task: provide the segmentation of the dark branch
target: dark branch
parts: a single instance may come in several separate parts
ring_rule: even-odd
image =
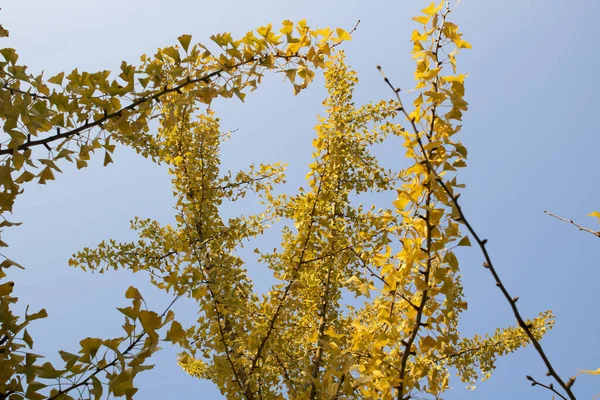
[[[543,212],[555,218],[564,222],[569,223],[573,225],[579,229],[580,231],[584,231],[592,234],[598,237],[600,237],[600,231],[594,231],[588,228],[583,227],[576,223],[572,220],[568,220],[559,216],[556,215],[546,210]]]
[[[555,389],[552,383],[548,385],[543,384],[537,381],[532,377],[528,375],[529,376],[526,376],[527,379],[532,382],[531,385],[534,386],[540,386],[549,390],[553,392],[561,398],[565,400],[567,400],[567,398],[565,397],[559,392]]]
[[[436,181],[450,199],[459,214],[460,220],[467,228],[470,233],[476,241],[484,256],[485,260],[484,265],[490,272],[494,278],[496,285],[501,291],[508,302],[519,325],[524,331],[543,361],[548,370],[548,374],[553,377],[560,386],[567,394],[571,400],[577,400],[571,389],[572,381],[566,383],[558,374],[549,360],[542,347],[538,339],[533,335],[531,327],[524,321],[516,304],[517,298],[511,297],[498,275],[494,267],[490,256],[486,248],[487,239],[481,239],[467,219],[458,201],[458,196],[454,194],[441,178],[433,166],[427,155],[421,136],[413,118],[411,118],[405,109],[399,94],[400,90],[393,86],[389,79],[383,75],[380,65],[376,68],[382,73],[385,82],[393,91],[400,105],[399,110],[403,112],[406,118],[410,123],[417,140],[418,145],[423,155],[423,161],[430,173],[434,175]],[[402,385],[401,383],[398,399],[401,400]]]

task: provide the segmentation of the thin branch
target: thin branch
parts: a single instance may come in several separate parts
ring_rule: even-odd
[[[343,373],[340,378],[337,389],[333,398],[332,399],[332,400],[336,400],[338,399],[340,395],[340,391],[343,384],[345,380],[347,374],[345,373]]]
[[[546,385],[537,381],[532,377],[528,375],[529,376],[526,376],[527,379],[532,382],[531,386],[535,386],[537,385],[547,389],[553,392],[557,395],[564,400],[568,399],[565,397],[559,392],[555,389],[552,383],[548,385]]]
[[[251,177],[250,179],[236,182],[232,182],[225,185],[220,186],[216,186],[211,189],[215,190],[221,190],[226,191],[224,190],[234,189],[244,185],[250,185],[254,183],[259,182],[277,175],[281,171],[274,171],[273,173],[269,174],[260,175],[255,177]]]
[[[576,223],[572,220],[568,220],[559,216],[556,215],[544,209],[544,213],[548,214],[548,215],[564,222],[569,223],[573,225],[579,229],[580,231],[584,231],[594,235],[598,237],[600,237],[600,231],[595,231],[588,228],[583,227]]]
[[[275,357],[276,360],[280,368],[282,369],[283,373],[284,382],[286,383],[288,387],[288,392],[295,391],[295,389],[294,384],[283,362],[277,353],[274,353]]]
[[[242,372],[236,368],[230,353],[230,345],[226,339],[225,332],[226,329],[222,326],[221,321],[225,321],[223,325],[227,326],[227,317],[220,312],[218,307],[220,303],[211,285],[207,285],[208,291],[210,293],[217,319],[216,324],[218,327],[220,338],[225,350],[225,354],[229,364],[233,372],[235,381],[243,392],[245,397],[250,400],[254,399],[254,395],[251,391],[250,387],[247,383],[246,376],[242,376]],[[192,252],[197,261],[200,266],[205,267],[200,269],[201,272],[207,281],[209,280],[205,270],[207,263],[202,263],[202,258],[198,255],[195,247],[192,247]],[[210,265],[210,260],[207,255],[208,263]],[[199,232],[201,236],[203,232]],[[191,230],[188,227],[187,231]]]
[[[324,292],[322,298],[322,303],[320,312],[320,318],[318,330],[317,349],[313,360],[312,373],[311,373],[313,380],[309,396],[310,400],[316,400],[317,392],[316,382],[318,378],[322,360],[323,352],[323,342],[328,321],[327,320],[327,315],[328,311],[331,279],[335,261],[332,261],[328,269],[325,283],[324,284]]]
[[[400,376],[399,374],[400,382],[397,395],[397,400],[401,400],[404,399],[404,393],[408,359],[411,354],[411,348],[416,339],[420,329],[423,324],[422,321],[426,303],[429,299],[428,294],[428,289],[424,289],[422,293],[420,304],[418,305],[417,312],[415,319],[415,324],[407,342],[403,342],[405,349],[401,359]],[[431,255],[432,247],[432,227],[430,219],[430,207],[432,192],[430,188],[427,195],[426,206],[427,209],[425,219],[427,227],[426,249],[427,255],[427,263],[423,278],[427,288],[429,284],[429,278],[432,267],[432,259]]]
[[[35,99],[40,99],[49,100],[50,98],[49,96],[37,94],[38,93],[33,93],[14,88],[11,88],[8,83],[9,82],[4,82],[3,88],[9,91],[14,95],[16,93],[24,95],[28,95]]]
[[[226,337],[225,333],[231,333],[231,330],[226,328],[228,324],[227,318],[219,310],[220,301],[211,284],[207,284],[207,288],[217,317],[216,322],[218,328],[220,339],[224,347],[226,357],[234,375],[233,379],[238,385],[247,399],[252,400],[255,398],[247,381],[247,377],[242,370],[238,370],[235,365],[231,356],[230,347]],[[200,267],[200,271],[205,281],[210,282],[207,271],[212,265],[208,252],[205,247],[206,255],[205,261],[198,253],[197,246],[193,245],[198,241],[193,240],[190,231],[195,230],[202,244],[206,245],[212,238],[205,240],[201,218],[195,228],[190,227],[185,220],[185,218],[182,218],[186,227],[185,231],[188,237],[188,241],[192,250],[192,255]],[[206,189],[204,185],[205,181],[204,176],[202,177],[202,183],[200,205],[204,205]],[[204,162],[204,142],[201,143],[199,158]],[[186,163],[183,163],[183,172],[185,176],[189,176],[189,172]],[[183,125],[185,116],[187,113],[184,107],[184,111],[181,118],[180,125]],[[202,176],[206,172],[204,166],[201,171]],[[180,126],[182,130],[186,126]],[[223,327],[221,321],[224,321]]]
[[[400,377],[400,383],[397,394],[397,400],[403,400],[406,383],[407,363],[411,353],[411,348],[417,337],[420,329],[423,324],[422,320],[426,304],[429,299],[429,292],[426,288],[422,293],[420,304],[418,306],[414,326],[407,342],[403,342],[405,349],[401,358]],[[427,192],[425,208],[426,212],[424,219],[426,224],[427,234],[426,243],[427,263],[423,278],[427,289],[429,285],[429,279],[432,268],[432,245],[433,241],[432,234],[433,227],[431,223],[431,205],[433,194],[432,182],[426,181]],[[438,53],[441,46],[441,36],[449,10],[448,8],[442,16],[436,41],[436,47],[434,53],[438,68],[439,66]],[[429,139],[432,137],[434,130],[434,124],[436,116],[435,102],[432,111],[432,118],[429,130],[426,134]],[[431,152],[426,152],[414,123],[414,118],[410,121],[415,129],[424,158],[428,160]],[[398,98],[400,98],[399,91],[394,88],[389,79],[385,78],[386,83],[391,87]],[[437,79],[434,83],[434,91],[438,90]],[[406,110],[402,107],[403,114],[408,117]],[[429,165],[429,170],[434,172],[433,167]]]
[[[279,300],[279,303],[269,323],[269,327],[265,335],[261,341],[252,362],[250,373],[252,373],[256,366],[258,360],[262,354],[261,354],[274,328],[280,312],[283,305],[288,296],[292,286],[295,282],[297,272],[304,263],[304,259],[308,243],[310,239],[315,218],[315,213],[320,194],[322,187],[323,180],[321,178],[317,191],[313,205],[310,214],[310,219],[305,239],[302,248],[298,264],[294,270],[291,278],[282,295]]]
[[[461,350],[455,353],[450,353],[443,356],[438,357],[432,361],[436,363],[449,359],[462,356],[462,355],[467,354],[484,349],[490,349],[499,346],[503,345],[504,342],[502,340],[498,340],[486,345],[485,343],[481,345]]]
[[[361,21],[360,18],[356,23],[352,30],[348,33],[351,35],[356,31]]]
[[[47,398],[47,400],[54,400],[64,395],[72,390],[79,390],[80,386],[88,385],[90,380],[98,374],[115,365],[121,358],[117,357],[109,363],[102,367],[98,368],[91,374],[81,381],[57,392],[56,394],[52,396]],[[134,349],[141,340],[145,337],[147,332],[145,330],[120,354],[123,356],[127,355],[130,351]],[[174,304],[181,296],[177,295],[172,301],[169,305],[163,312],[160,316],[162,319]]]
[[[367,270],[372,277],[376,278],[381,281],[384,285],[390,287],[389,283],[384,278],[377,274],[372,270],[358,253],[353,249],[350,250],[355,254],[355,255],[361,263],[363,267]],[[404,294],[400,293],[399,296],[409,304],[413,309],[418,310],[418,306],[411,302]]]
[[[524,320],[516,304],[518,299],[510,295],[501,280],[494,266],[486,247],[487,239],[481,239],[467,219],[458,201],[458,197],[453,194],[436,172],[431,169],[435,175],[437,182],[450,198],[459,215],[459,221],[462,221],[479,246],[485,258],[484,267],[488,269],[494,278],[496,285],[501,291],[508,302],[519,325],[525,332],[547,368],[548,372],[565,391],[571,400],[575,400],[576,398],[571,389],[571,385],[566,384],[555,370],[544,351],[538,339],[533,335],[532,326],[527,324]],[[430,161],[426,160],[427,165],[430,167]]]
[[[392,85],[388,78],[384,76],[384,80],[395,93],[400,105],[400,108],[410,122],[420,148],[424,155],[424,162],[429,172],[435,175],[435,180],[448,196],[456,209],[459,215],[458,221],[462,222],[476,241],[482,252],[485,259],[484,266],[489,270],[501,291],[508,302],[519,325],[523,329],[544,363],[548,370],[548,374],[553,377],[560,386],[567,394],[570,400],[577,400],[571,389],[572,384],[565,383],[555,370],[544,351],[540,343],[533,334],[530,326],[525,323],[516,305],[517,298],[513,298],[508,292],[499,277],[494,267],[490,256],[486,248],[487,239],[481,239],[468,221],[458,201],[458,196],[454,195],[435,170],[426,154],[421,136],[417,128],[413,118],[410,117],[403,106],[399,94],[399,90]],[[382,71],[379,65],[378,70]]]

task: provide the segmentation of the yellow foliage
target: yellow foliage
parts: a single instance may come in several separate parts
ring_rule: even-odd
[[[118,310],[125,316],[124,335],[113,339],[85,338],[77,355],[61,351],[64,369],[34,363],[39,356],[16,354],[34,343],[24,327],[31,321],[45,316],[45,311],[25,316],[23,324],[10,312],[12,282],[0,285],[1,336],[9,338],[0,354],[0,393],[28,391],[28,398],[38,398],[46,379],[58,380],[64,384],[47,392],[55,400],[76,388],[67,381],[85,382],[89,395],[99,399],[105,393],[132,398],[137,390],[132,382],[163,339],[184,350],[177,362],[190,376],[211,380],[228,399],[330,399],[341,398],[388,399],[427,394],[437,398],[449,387],[451,367],[468,386],[492,373],[496,358],[526,345],[529,340],[521,328],[498,329],[492,336],[461,338],[458,329],[460,314],[468,307],[463,297],[459,261],[452,248],[471,244],[461,233],[449,197],[434,180],[466,166],[467,149],[454,139],[467,104],[463,97],[465,74],[456,74],[456,50],[469,47],[455,25],[447,21],[448,3],[430,4],[415,21],[425,26],[413,34],[417,98],[411,111],[395,100],[354,106],[353,91],[359,79],[346,64],[344,53],[333,48],[351,37],[344,29],[311,29],[303,22],[284,21],[280,30],[269,24],[236,40],[227,32],[211,38],[223,51],[215,55],[187,35],[179,36],[179,45],[159,49],[153,57],[143,55],[139,66],[123,63],[116,78],[107,71],[92,74],[75,70],[45,80],[25,74],[13,49],[2,49],[0,111],[9,145],[0,149],[0,212],[9,213],[22,185],[37,178],[40,184],[54,179],[61,159],[83,168],[96,150],[104,151],[104,165],[110,163],[115,144],[129,146],[145,157],[169,165],[178,215],[174,226],[137,218],[131,223],[140,240],[124,243],[109,240],[75,254],[68,264],[97,272],[121,268],[147,272],[153,284],[177,298],[188,297],[197,304],[198,323],[185,329],[168,308],[162,314],[148,310],[140,292],[132,287],[125,293],[132,305]],[[239,172],[221,171],[220,143],[228,135],[220,131],[219,120],[207,106],[216,98],[243,97],[255,89],[266,69],[284,73],[296,92],[308,87],[318,68],[324,68],[326,90],[325,113],[315,128],[313,159],[308,167],[307,188],[285,196],[273,190],[285,177],[282,163],[253,165]],[[280,246],[269,253],[257,249],[262,263],[278,282],[264,295],[257,294],[238,251],[246,241],[262,233],[278,219],[290,222],[282,229]],[[372,150],[375,145],[388,145],[390,136],[402,137],[408,167],[384,169]],[[240,199],[250,193],[258,194],[265,208],[259,214],[223,219],[219,210],[221,203]],[[358,204],[356,197],[365,192],[389,193],[393,198],[387,208]],[[546,312],[529,322],[538,339],[553,325],[552,314]],[[43,145],[52,150],[48,159],[37,159],[32,149]],[[160,125],[157,135],[149,133],[148,122],[158,114]],[[446,183],[454,194],[463,186],[453,178]]]

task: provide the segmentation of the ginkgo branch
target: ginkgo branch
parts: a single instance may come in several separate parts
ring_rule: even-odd
[[[219,333],[225,352],[226,357],[234,375],[234,379],[242,391],[245,397],[249,400],[255,399],[246,379],[242,378],[241,373],[235,366],[231,356],[230,347],[226,339],[224,329],[221,325],[220,320],[226,320],[226,318],[219,310],[219,301],[213,290],[212,285],[207,285],[208,291],[210,293],[216,316],[217,314],[217,321],[216,325],[218,326]],[[192,250],[193,254],[200,266],[206,267],[202,261],[202,257],[198,256],[195,246]],[[207,281],[208,278],[202,267],[201,271]],[[207,263],[211,263],[209,259]]]
[[[277,353],[275,353],[275,359],[278,364],[278,366],[282,369],[283,373],[284,380],[285,382],[291,390],[295,390],[293,381],[292,380],[287,369]]]
[[[13,95],[16,93],[24,95],[28,95],[35,99],[39,99],[48,100],[50,99],[50,97],[45,95],[41,95],[36,93],[32,93],[15,88],[10,87],[8,83],[8,82],[5,81],[2,87],[12,93]]]
[[[114,366],[125,356],[134,349],[146,335],[147,333],[144,329],[140,334],[121,354],[122,357],[116,357],[110,362],[103,366],[98,368],[93,372],[81,381],[73,384],[59,391],[45,400],[54,400],[59,398],[73,390],[79,390],[80,387],[87,386],[92,378],[104,371]],[[174,304],[180,299],[181,295],[177,295],[159,317],[164,317]]]
[[[458,201],[458,197],[451,191],[433,167],[425,149],[420,135],[413,118],[411,118],[403,106],[402,101],[399,95],[399,90],[394,87],[388,78],[384,76],[384,80],[396,95],[401,110],[410,123],[424,158],[424,163],[427,167],[428,171],[434,175],[436,181],[444,191],[449,198],[459,214],[459,221],[463,223],[476,241],[482,252],[485,259],[484,266],[489,270],[501,291],[508,302],[519,325],[524,331],[531,342],[547,368],[549,373],[567,394],[571,400],[575,400],[576,398],[571,389],[558,374],[555,370],[544,351],[540,343],[533,334],[530,327],[527,325],[522,317],[514,299],[508,292],[499,277],[494,267],[486,247],[487,239],[481,239],[468,221]],[[380,71],[382,67],[377,67]]]
[[[405,346],[401,361],[400,382],[397,395],[397,400],[403,400],[406,383],[406,371],[408,359],[410,355],[412,346],[416,339],[422,324],[423,315],[428,298],[428,294],[429,279],[432,267],[432,258],[431,254],[432,248],[432,232],[433,226],[431,225],[430,214],[431,214],[430,207],[432,201],[433,191],[430,182],[426,183],[427,191],[425,206],[426,210],[426,215],[422,218],[425,220],[427,232],[426,243],[426,251],[427,255],[426,268],[423,274],[426,289],[422,291],[421,301],[418,306],[413,329]],[[442,16],[440,26],[436,27],[438,30],[438,36],[436,40],[436,47],[434,53],[435,59],[439,66],[438,52],[441,46],[441,38],[447,15],[450,11],[448,6],[446,11]],[[436,109],[435,110],[435,102],[432,109],[432,117],[431,124],[427,136],[429,139],[433,135]],[[411,120],[425,159],[429,159],[429,153],[425,151],[413,120]],[[390,87],[391,87],[398,98],[400,98],[399,93],[393,86],[387,77],[383,77]],[[434,82],[434,91],[438,90],[437,76]],[[401,105],[404,115],[408,116],[406,110]],[[433,170],[430,164],[428,169]]]
[[[488,269],[494,278],[496,284],[499,288],[508,302],[518,322],[519,326],[523,329],[547,368],[549,373],[567,394],[571,400],[575,400],[576,398],[572,391],[570,386],[566,384],[556,371],[544,351],[538,339],[536,339],[530,326],[524,321],[516,304],[515,298],[510,295],[505,287],[493,265],[493,263],[486,247],[487,239],[481,239],[467,219],[459,203],[457,198],[451,191],[435,171],[432,172],[436,175],[436,180],[450,198],[458,213],[461,221],[466,227],[477,243],[481,250],[485,258],[484,267]],[[427,159],[427,164],[431,167]]]
[[[567,400],[567,398],[555,389],[552,383],[548,385],[542,384],[544,383],[539,382],[529,375],[525,377],[532,382],[531,386],[540,386],[549,390],[553,392],[561,398],[565,400]]]
[[[233,372],[233,379],[241,389],[245,397],[249,400],[253,400],[254,396],[248,383],[247,378],[235,365],[231,356],[230,347],[225,334],[224,328],[221,324],[222,320],[227,321],[226,316],[221,313],[219,309],[220,302],[213,288],[213,284],[208,284],[207,287],[216,317],[216,325],[218,326],[219,336],[225,350],[226,358]],[[197,246],[192,244],[198,242],[205,244],[213,238],[206,239],[202,227],[202,219],[197,224],[195,230],[186,223],[185,229],[191,249],[192,255],[200,267],[199,269],[205,281],[210,282],[209,276],[206,272],[211,264],[210,256],[207,251],[206,257],[199,256]],[[179,124],[179,134],[184,135],[183,131],[186,127],[182,124],[188,111],[184,107]],[[205,179],[202,180],[202,186],[201,190],[202,196],[200,203],[204,203],[206,200],[204,196],[206,189],[204,186]],[[183,163],[183,170],[184,176],[189,176],[189,171],[186,163]],[[204,163],[204,147],[201,146],[199,159]],[[200,240],[194,240],[191,235],[192,230],[195,232]],[[204,178],[204,167],[201,172]]]
[[[594,235],[597,237],[600,237],[600,231],[595,231],[591,229],[587,228],[584,227],[576,223],[572,220],[570,219],[568,220],[559,216],[556,215],[544,209],[544,213],[548,214],[548,215],[557,219],[564,222],[569,223],[574,226],[578,228],[580,231],[584,231]]]
[[[459,357],[463,355],[472,353],[477,352],[483,349],[490,349],[504,345],[504,340],[498,340],[488,344],[485,343],[480,345],[468,348],[458,351],[454,353],[450,353],[440,357],[434,359],[434,362],[437,363],[450,359]],[[544,332],[539,332],[540,337]]]
[[[243,180],[236,182],[234,182],[223,185],[213,187],[214,190],[220,190],[225,191],[227,190],[240,188],[241,186],[246,185],[250,186],[254,183],[266,180],[274,176],[278,175],[281,171],[275,171],[269,174],[259,175],[255,177],[251,177],[250,179]]]
[[[397,395],[397,400],[404,400],[404,393],[408,359],[411,354],[412,346],[416,339],[420,329],[422,326],[422,320],[426,304],[429,299],[428,294],[429,294],[428,289],[424,289],[422,292],[421,301],[417,307],[415,321],[412,331],[407,342],[404,344],[405,348],[401,359],[400,376],[399,374],[400,382]],[[423,279],[427,288],[429,286],[429,279],[432,267],[431,247],[432,243],[432,228],[430,218],[430,206],[432,194],[431,189],[428,189],[426,204],[427,211],[424,219],[425,219],[427,230],[426,246],[427,258],[426,267]]]
[[[323,342],[327,325],[327,315],[329,303],[329,296],[332,272],[333,272],[334,266],[333,261],[328,269],[322,297],[322,303],[320,311],[320,318],[318,330],[317,345],[317,349],[313,360],[312,373],[313,382],[311,386],[309,397],[312,400],[316,399],[317,394],[316,381],[318,377],[322,359],[323,347]]]
[[[274,313],[269,322],[269,326],[265,335],[261,341],[255,355],[252,360],[250,371],[251,374],[256,367],[256,364],[274,328],[280,312],[287,297],[288,296],[292,286],[295,282],[296,275],[298,271],[303,264],[303,260],[305,255],[308,243],[311,237],[311,234],[314,223],[316,207],[318,203],[323,181],[320,179],[315,199],[309,217],[310,218],[305,240],[304,241],[298,263],[294,269],[292,276],[283,293],[280,297]]]
[[[125,111],[133,111],[137,107],[148,102],[157,101],[164,96],[170,93],[179,92],[188,86],[203,82],[207,83],[213,78],[220,77],[222,73],[228,70],[233,70],[242,66],[256,62],[260,63],[265,61],[271,55],[258,58],[253,57],[247,60],[238,63],[229,67],[224,67],[198,78],[188,79],[181,83],[170,88],[166,87],[162,90],[152,95],[141,98],[122,108],[117,111],[111,113],[107,113],[97,120],[92,122],[88,122],[74,129],[58,133],[49,137],[37,140],[30,140],[14,148],[0,149],[0,155],[5,155],[12,154],[16,151],[25,150],[32,147],[42,145],[47,145],[52,142],[79,134],[87,130],[98,126],[102,127],[104,123],[116,117],[122,116]],[[276,53],[273,57],[286,59],[293,58],[305,58],[300,55],[288,56],[284,56]]]

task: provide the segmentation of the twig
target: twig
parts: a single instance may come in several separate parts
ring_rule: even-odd
[[[583,227],[576,223],[572,220],[568,220],[559,216],[556,215],[546,210],[543,211],[548,215],[564,222],[569,223],[573,225],[579,229],[580,231],[584,231],[592,234],[598,237],[600,237],[600,231],[595,231],[588,228]]]
[[[356,31],[361,21],[360,18],[356,23],[352,30],[349,33],[350,35]]]
[[[433,173],[436,175],[436,180],[450,198],[456,209],[459,214],[460,219],[467,228],[479,246],[485,258],[484,267],[488,269],[494,278],[496,285],[501,291],[508,302],[518,322],[519,326],[523,329],[543,361],[548,370],[548,372],[566,392],[571,400],[575,400],[576,398],[571,389],[562,379],[555,370],[552,365],[539,342],[532,333],[531,326],[525,323],[516,304],[518,299],[511,296],[506,289],[493,265],[491,258],[486,248],[487,239],[481,239],[477,234],[474,229],[468,221],[457,199],[448,188],[436,172]],[[429,160],[427,162],[429,166]]]
[[[531,386],[535,386],[537,385],[545,388],[553,392],[563,399],[566,400],[568,399],[565,397],[559,392],[555,389],[552,383],[548,385],[543,384],[537,381],[532,377],[528,375],[525,377],[530,381],[532,382]]]

